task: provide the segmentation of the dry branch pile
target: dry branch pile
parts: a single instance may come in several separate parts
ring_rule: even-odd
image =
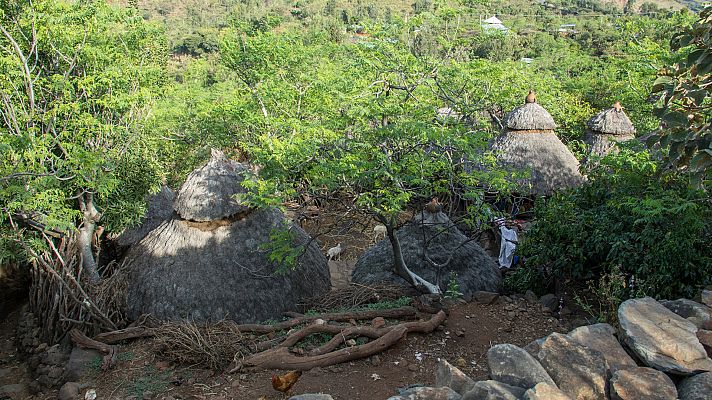
[[[311,299],[303,305],[305,310],[313,310],[317,312],[325,312],[329,310],[350,309],[354,309],[372,303],[396,300],[407,295],[403,287],[391,284],[376,284],[371,286],[355,283],[346,287],[331,291],[321,296]]]

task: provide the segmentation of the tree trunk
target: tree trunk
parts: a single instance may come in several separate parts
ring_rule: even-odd
[[[410,270],[407,266],[403,257],[401,246],[393,228],[394,224],[389,221],[389,223],[385,224],[387,229],[387,235],[391,244],[394,256],[394,272],[398,275],[410,282],[417,288],[423,287],[431,294],[442,294],[442,292],[438,286],[427,281]]]
[[[97,264],[95,260],[92,248],[92,241],[97,223],[101,216],[94,206],[92,193],[88,192],[80,195],[78,200],[80,209],[83,216],[83,221],[79,229],[79,233],[77,243],[81,259],[82,267],[92,283],[98,283],[100,280]]]

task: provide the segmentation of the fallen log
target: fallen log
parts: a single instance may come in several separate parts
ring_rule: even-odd
[[[103,358],[101,367],[102,371],[106,371],[115,365],[118,354],[118,346],[110,345],[89,338],[77,329],[72,329],[70,332],[70,336],[73,342],[82,347],[97,350],[106,354]]]
[[[418,313],[414,307],[403,307],[385,310],[370,310],[353,312],[335,313],[328,313],[312,316],[303,316],[295,318],[275,324],[270,325],[254,324],[246,324],[238,325],[237,328],[241,333],[268,333],[288,329],[301,324],[311,322],[318,319],[322,319],[326,321],[342,321],[371,319],[376,317],[391,318],[401,318],[410,316],[414,316]]]
[[[114,344],[125,340],[155,336],[155,330],[141,326],[136,326],[114,331],[97,334],[93,339],[97,341],[108,344]]]
[[[371,327],[352,327],[346,328],[337,333],[343,332],[353,334],[360,332],[377,335],[376,339],[365,344],[332,351],[338,344],[334,339],[321,347],[316,349],[306,356],[300,356],[290,353],[289,348],[286,343],[297,343],[291,337],[307,337],[301,331],[307,331],[311,333],[324,332],[330,332],[334,329],[328,325],[311,325],[292,334],[278,347],[261,352],[245,358],[237,367],[232,369],[229,373],[235,372],[242,367],[249,367],[271,369],[307,370],[317,367],[324,367],[370,356],[382,352],[396,343],[409,332],[430,333],[445,320],[446,316],[442,310],[426,321],[408,322],[376,329]]]

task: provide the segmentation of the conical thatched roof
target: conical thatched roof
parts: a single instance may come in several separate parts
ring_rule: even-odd
[[[593,117],[588,122],[588,129],[584,138],[584,142],[589,146],[589,155],[585,163],[590,163],[591,156],[603,157],[613,150],[616,142],[621,142],[634,139],[636,131],[632,123],[617,101],[612,108],[602,111]]]
[[[590,130],[599,133],[615,135],[634,135],[636,131],[631,121],[622,108],[617,107],[613,107],[597,114],[588,121],[588,126]]]
[[[505,117],[504,124],[505,128],[512,130],[552,130],[556,128],[554,120],[547,110],[538,104],[534,102],[532,103],[527,103],[514,109]]]
[[[578,161],[568,148],[562,143],[553,131],[556,125],[548,111],[536,103],[536,98],[531,91],[526,103],[510,112],[505,120],[505,131],[492,143],[492,150],[496,152],[497,159],[500,165],[518,172],[530,171],[530,178],[519,180],[520,186],[519,191],[533,195],[549,195],[558,190],[579,185],[584,180],[579,171],[579,165]]]
[[[235,198],[235,194],[248,192],[241,184],[245,179],[248,168],[240,163],[230,160],[220,151],[212,149],[212,157],[206,165],[191,172],[177,194],[174,204],[174,209],[183,219],[202,222],[222,219],[249,210],[247,206],[241,205]]]

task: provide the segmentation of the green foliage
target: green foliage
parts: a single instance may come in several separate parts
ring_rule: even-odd
[[[460,298],[464,295],[460,291],[460,287],[457,278],[457,274],[453,271],[450,275],[446,291],[444,295],[445,298],[454,299]]]
[[[146,366],[143,370],[141,375],[128,384],[129,386],[127,390],[127,394],[142,398],[145,392],[150,392],[155,395],[164,391],[168,388],[169,384],[168,382],[170,377],[171,372],[169,371],[160,372],[152,366]]]
[[[699,20],[690,28],[672,38],[672,48],[680,53],[681,60],[672,66],[661,71],[653,89],[662,96],[662,107],[655,111],[663,123],[663,129],[656,135],[651,138],[651,142],[658,143],[667,150],[666,160],[676,168],[688,170],[693,183],[699,187],[710,186],[712,166],[712,99],[710,94],[712,79],[712,6],[708,5],[700,14]]]
[[[0,97],[3,101],[0,141],[0,201],[3,205],[0,221],[2,228],[8,228],[10,215],[28,215],[47,228],[63,232],[72,231],[81,220],[76,198],[91,194],[102,218],[100,223],[115,231],[138,221],[144,212],[144,197],[160,183],[161,167],[155,156],[158,142],[144,127],[144,117],[162,83],[167,56],[162,28],[144,20],[132,9],[113,8],[101,0],[85,4],[47,0],[30,2],[2,2],[0,22],[6,31],[0,38]],[[2,240],[11,240],[11,234],[2,234]],[[22,240],[32,243],[28,233]]]
[[[299,258],[304,252],[306,246],[295,243],[295,236],[289,228],[274,228],[269,235],[269,241],[262,245],[261,249],[267,251],[267,257],[270,262],[278,265],[275,273],[280,274],[286,273],[296,268]]]
[[[627,278],[633,277],[639,283],[637,293],[662,298],[675,298],[681,296],[693,296],[701,285],[708,284],[712,275],[712,250],[709,245],[712,238],[712,230],[707,222],[712,216],[712,205],[705,193],[689,188],[685,176],[659,171],[659,167],[646,152],[624,149],[617,155],[609,155],[590,173],[588,182],[574,191],[557,194],[547,201],[537,205],[535,212],[537,222],[524,240],[521,251],[526,257],[526,267],[539,271],[528,273],[534,278],[582,281],[595,281],[617,270]]]
[[[575,302],[591,316],[597,319],[598,322],[610,324],[614,326],[618,326],[618,319],[617,315],[620,304],[627,299],[632,298],[645,297],[645,291],[645,281],[641,279],[637,281],[627,279],[627,276],[621,271],[619,266],[614,266],[611,271],[603,274],[599,279],[587,282],[587,287],[583,293],[585,297],[575,295]]]

